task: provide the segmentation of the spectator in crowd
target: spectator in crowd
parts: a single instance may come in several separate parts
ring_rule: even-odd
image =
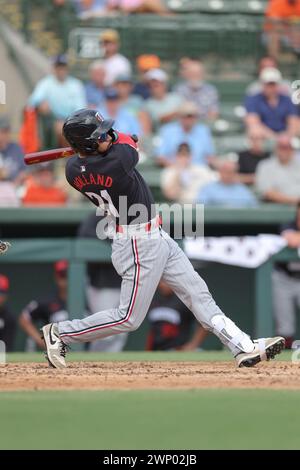
[[[57,184],[55,180],[54,167],[52,163],[45,163],[37,165],[31,178],[27,182],[22,200],[23,205],[38,206],[61,206],[66,204],[67,200],[67,195],[64,189]]]
[[[277,62],[274,58],[267,56],[261,58],[258,64],[258,78],[262,71],[267,68],[273,68],[277,69],[278,67]],[[246,91],[246,95],[252,96],[262,92],[263,88],[261,81],[257,79],[249,85]],[[290,96],[292,92],[291,83],[287,80],[282,79],[280,83],[278,84],[279,88],[281,94],[285,95]]]
[[[217,89],[212,85],[208,83],[204,80],[205,73],[203,64],[197,60],[186,60],[180,63],[183,70],[181,70],[180,74],[185,80],[177,86],[176,91],[185,101],[193,102],[198,106],[199,117],[204,120],[213,120],[217,118],[219,113],[219,99]]]
[[[132,114],[124,108],[122,106],[121,99],[116,89],[112,88],[108,88],[105,92],[105,99],[104,106],[100,108],[101,114],[105,116],[115,120],[115,128],[122,132],[127,134],[131,134],[142,135],[142,131],[141,126],[137,118]]]
[[[86,292],[88,309],[92,314],[109,308],[116,308],[119,306],[121,286],[121,279],[111,264],[99,262],[87,263],[87,279],[88,283]],[[92,213],[81,224],[78,231],[78,237],[85,239],[95,239],[99,237],[106,243],[109,251],[111,242],[109,238],[103,236],[103,231],[101,223],[102,219],[99,215]],[[117,352],[122,350],[126,343],[128,336],[127,332],[121,334],[112,336],[92,342],[89,349],[93,351]]]
[[[285,131],[294,137],[299,131],[299,120],[297,108],[292,102],[290,97],[284,95],[280,92],[281,74],[279,70],[274,68],[264,68],[260,75],[260,80],[262,84],[262,92],[255,95],[246,97],[245,106],[247,113],[245,119],[247,130],[251,132],[261,132],[265,138],[275,138],[277,133]]]
[[[266,10],[266,19],[265,30],[268,40],[268,49],[270,56],[271,56],[277,59],[280,54],[280,48],[281,42],[283,42],[291,47],[297,55],[300,54],[300,36],[299,31],[300,9],[300,4],[299,0],[269,0]]]
[[[137,58],[136,62],[136,66],[138,73],[138,79],[135,85],[133,90],[133,94],[139,96],[145,100],[151,96],[149,83],[146,76],[147,72],[153,69],[161,69],[161,62],[158,56],[151,54],[144,54],[146,55],[141,55]]]
[[[109,7],[113,10],[121,11],[123,13],[150,13],[163,14],[168,11],[164,4],[161,0],[109,0]]]
[[[68,278],[67,280],[68,265],[67,261],[62,260],[55,263],[54,268],[55,291],[49,294],[49,296],[41,300],[32,300],[23,310],[19,318],[19,323],[21,327],[29,337],[34,341],[35,345],[42,349],[46,348],[44,342],[41,338],[40,327],[50,323],[63,321],[67,320],[69,316],[67,310],[67,298]],[[29,341],[27,349],[33,349],[31,345],[33,343]]]
[[[109,10],[108,9],[108,0],[71,0],[74,5],[77,16],[81,19],[87,19],[92,17],[103,16],[107,14]]]
[[[131,75],[131,66],[129,60],[124,56],[119,53],[120,43],[120,38],[118,32],[112,29],[108,29],[103,31],[100,35],[100,46],[103,52],[103,58],[105,70],[105,86],[112,86],[119,75]]]
[[[296,317],[297,309],[300,305],[300,261],[291,261],[289,262],[281,262],[277,264],[272,276],[273,290],[273,310],[275,319],[276,333],[286,339],[286,348],[291,348],[296,335]],[[300,246],[300,204],[298,201],[297,208],[296,219],[291,223],[281,227],[281,235],[287,242],[290,248],[299,250]]]
[[[69,75],[67,59],[65,55],[58,55],[54,60],[53,69],[53,73],[40,80],[36,86],[29,100],[29,105],[36,108],[41,115],[54,118],[54,129],[57,139],[57,144],[64,145],[62,138],[62,126],[65,119],[71,114],[77,110],[86,107],[85,89],[81,81]]]
[[[148,350],[168,350],[179,349],[185,350],[197,349],[208,334],[201,325],[197,326],[194,335],[192,332],[195,321],[191,312],[174,294],[171,288],[162,280],[161,280],[149,310],[148,317],[147,317],[150,324],[150,330],[148,334],[146,348]]]
[[[0,164],[0,207],[15,207],[19,206],[19,200],[16,191],[16,187],[14,183],[8,180],[7,179],[7,172],[5,168],[6,167],[1,166],[1,161]]]
[[[168,92],[168,75],[161,69],[153,69],[146,73],[146,77],[149,83],[151,96],[145,103],[145,109],[150,116],[152,121],[153,130],[157,130],[160,125],[168,123],[178,118],[179,110],[183,100],[177,93],[172,92]]]
[[[237,181],[237,166],[235,162],[229,161],[224,161],[219,164],[219,181],[210,183],[201,189],[198,196],[198,202],[202,203],[209,206],[245,207],[251,207],[256,206],[257,202],[255,197],[248,187]]]
[[[3,114],[0,118],[0,164],[2,175],[5,173],[5,178],[10,181],[14,182],[17,184],[23,180],[25,176],[25,166],[23,158],[24,156],[23,152],[20,146],[11,139],[10,127],[10,123],[8,117]]]
[[[238,163],[239,181],[245,184],[252,185],[255,183],[255,176],[257,165],[262,161],[270,157],[270,152],[266,151],[264,147],[265,141],[262,134],[256,132],[248,133],[248,148],[238,153]]]
[[[105,82],[105,68],[103,62],[100,60],[96,60],[90,64],[89,71],[89,81],[85,85],[86,98],[87,104],[89,108],[97,109],[102,105],[104,100]]]
[[[208,166],[193,164],[190,146],[186,142],[179,145],[174,163],[163,170],[161,176],[161,185],[162,191],[166,198],[177,201],[183,204],[186,203],[192,203],[196,201],[199,190],[205,185],[217,179],[217,175]]]
[[[186,102],[182,104],[179,113],[180,117],[178,121],[164,125],[160,130],[159,135],[160,144],[156,151],[156,155],[157,163],[161,166],[169,166],[174,162],[176,153],[179,145],[182,143],[188,143],[191,151],[193,164],[204,165],[214,158],[214,147],[210,130],[206,125],[199,122],[198,108],[194,103]]]
[[[11,352],[13,349],[15,337],[16,329],[16,320],[7,304],[8,300],[9,291],[10,285],[8,277],[0,273],[0,341],[3,341],[7,352]]]
[[[117,77],[114,87],[119,95],[122,108],[124,109],[136,119],[138,120],[141,126],[142,130],[143,136],[149,135],[151,132],[151,121],[149,116],[147,112],[143,110],[143,99],[136,95],[132,94],[133,90],[133,81],[131,77],[127,75],[121,75]]]
[[[287,134],[282,134],[278,136],[275,155],[259,164],[257,168],[256,188],[261,197],[265,200],[271,202],[283,204],[297,204],[300,198],[300,162],[293,148],[291,137]]]

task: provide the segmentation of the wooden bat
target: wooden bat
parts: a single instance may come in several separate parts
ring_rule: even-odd
[[[69,157],[75,154],[74,150],[70,147],[65,147],[67,148],[61,148],[36,152],[25,155],[24,160],[25,164],[27,165],[31,165],[55,160],[63,158]]]

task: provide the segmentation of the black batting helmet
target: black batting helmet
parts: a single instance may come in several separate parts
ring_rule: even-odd
[[[106,134],[113,132],[112,127],[114,124],[114,120],[110,119],[105,119],[98,111],[87,109],[82,109],[77,111],[67,118],[63,126],[63,135],[72,147],[79,152],[89,154],[97,152],[99,142],[106,140]]]

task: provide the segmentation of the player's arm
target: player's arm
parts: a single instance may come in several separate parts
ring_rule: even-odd
[[[41,309],[40,305],[36,302],[31,302],[22,312],[19,319],[19,324],[26,334],[31,337],[40,348],[45,348],[44,342],[41,338],[41,334],[34,324],[33,320],[33,316],[38,315],[40,309]]]

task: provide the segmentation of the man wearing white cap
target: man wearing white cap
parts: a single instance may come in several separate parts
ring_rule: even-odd
[[[297,107],[292,103],[291,98],[285,95],[280,92],[280,85],[282,78],[280,71],[272,67],[268,67],[263,69],[260,75],[260,81],[262,85],[262,91],[252,96],[248,96],[245,101],[245,106],[247,113],[245,120],[248,131],[260,132],[266,138],[274,138],[278,132],[286,132],[292,136],[297,135],[299,131],[299,120]]]
[[[146,73],[146,79],[149,84],[151,97],[147,101],[145,105],[145,111],[150,115],[154,131],[162,124],[165,124],[175,120],[178,116],[179,109],[183,100],[177,93],[168,92],[168,75],[161,69],[153,69]]]

